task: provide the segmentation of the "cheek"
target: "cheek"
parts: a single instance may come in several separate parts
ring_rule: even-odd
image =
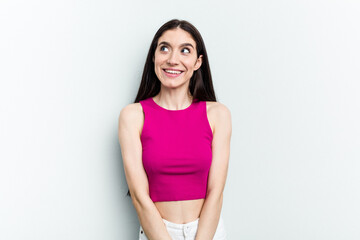
[[[196,61],[196,59],[190,59],[192,60],[188,60],[185,62],[183,63],[186,65],[187,69],[193,71],[195,67]]]
[[[155,56],[154,59],[154,63],[155,67],[160,67],[164,62],[164,57],[160,56]]]
[[[155,59],[154,62],[155,69],[158,69],[161,65],[161,64],[158,59]]]

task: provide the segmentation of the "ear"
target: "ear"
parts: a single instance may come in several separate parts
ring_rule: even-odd
[[[200,55],[197,59],[195,64],[195,68],[194,71],[198,70],[201,66],[202,65],[203,55]]]

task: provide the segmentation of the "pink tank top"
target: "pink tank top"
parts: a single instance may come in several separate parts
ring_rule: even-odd
[[[144,168],[148,177],[150,198],[153,202],[164,201],[172,201],[201,199],[206,197],[208,175],[212,160],[212,144],[213,134],[207,117],[206,106],[206,101],[198,101],[194,100],[190,106],[181,110],[169,110],[158,105],[151,97],[140,101],[144,114],[144,123],[140,139],[142,143],[142,159]]]

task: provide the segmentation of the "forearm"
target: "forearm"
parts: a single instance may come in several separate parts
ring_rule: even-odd
[[[136,197],[132,198],[134,206],[137,212],[139,219],[141,225],[146,235],[149,240],[171,240],[171,238],[162,219],[162,218],[155,205],[150,198],[143,197],[140,201]]]
[[[222,194],[213,193],[213,194],[209,193],[205,201],[201,212],[200,215],[197,232],[195,240],[212,240],[214,236],[219,222],[222,206],[223,198],[223,194]]]

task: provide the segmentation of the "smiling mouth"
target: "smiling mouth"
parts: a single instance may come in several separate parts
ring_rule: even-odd
[[[183,72],[181,71],[175,70],[171,70],[163,69],[166,73],[175,74],[180,74]]]
[[[163,73],[164,72],[166,76],[171,77],[177,77],[183,73],[183,71],[177,70],[173,70],[163,69]]]

